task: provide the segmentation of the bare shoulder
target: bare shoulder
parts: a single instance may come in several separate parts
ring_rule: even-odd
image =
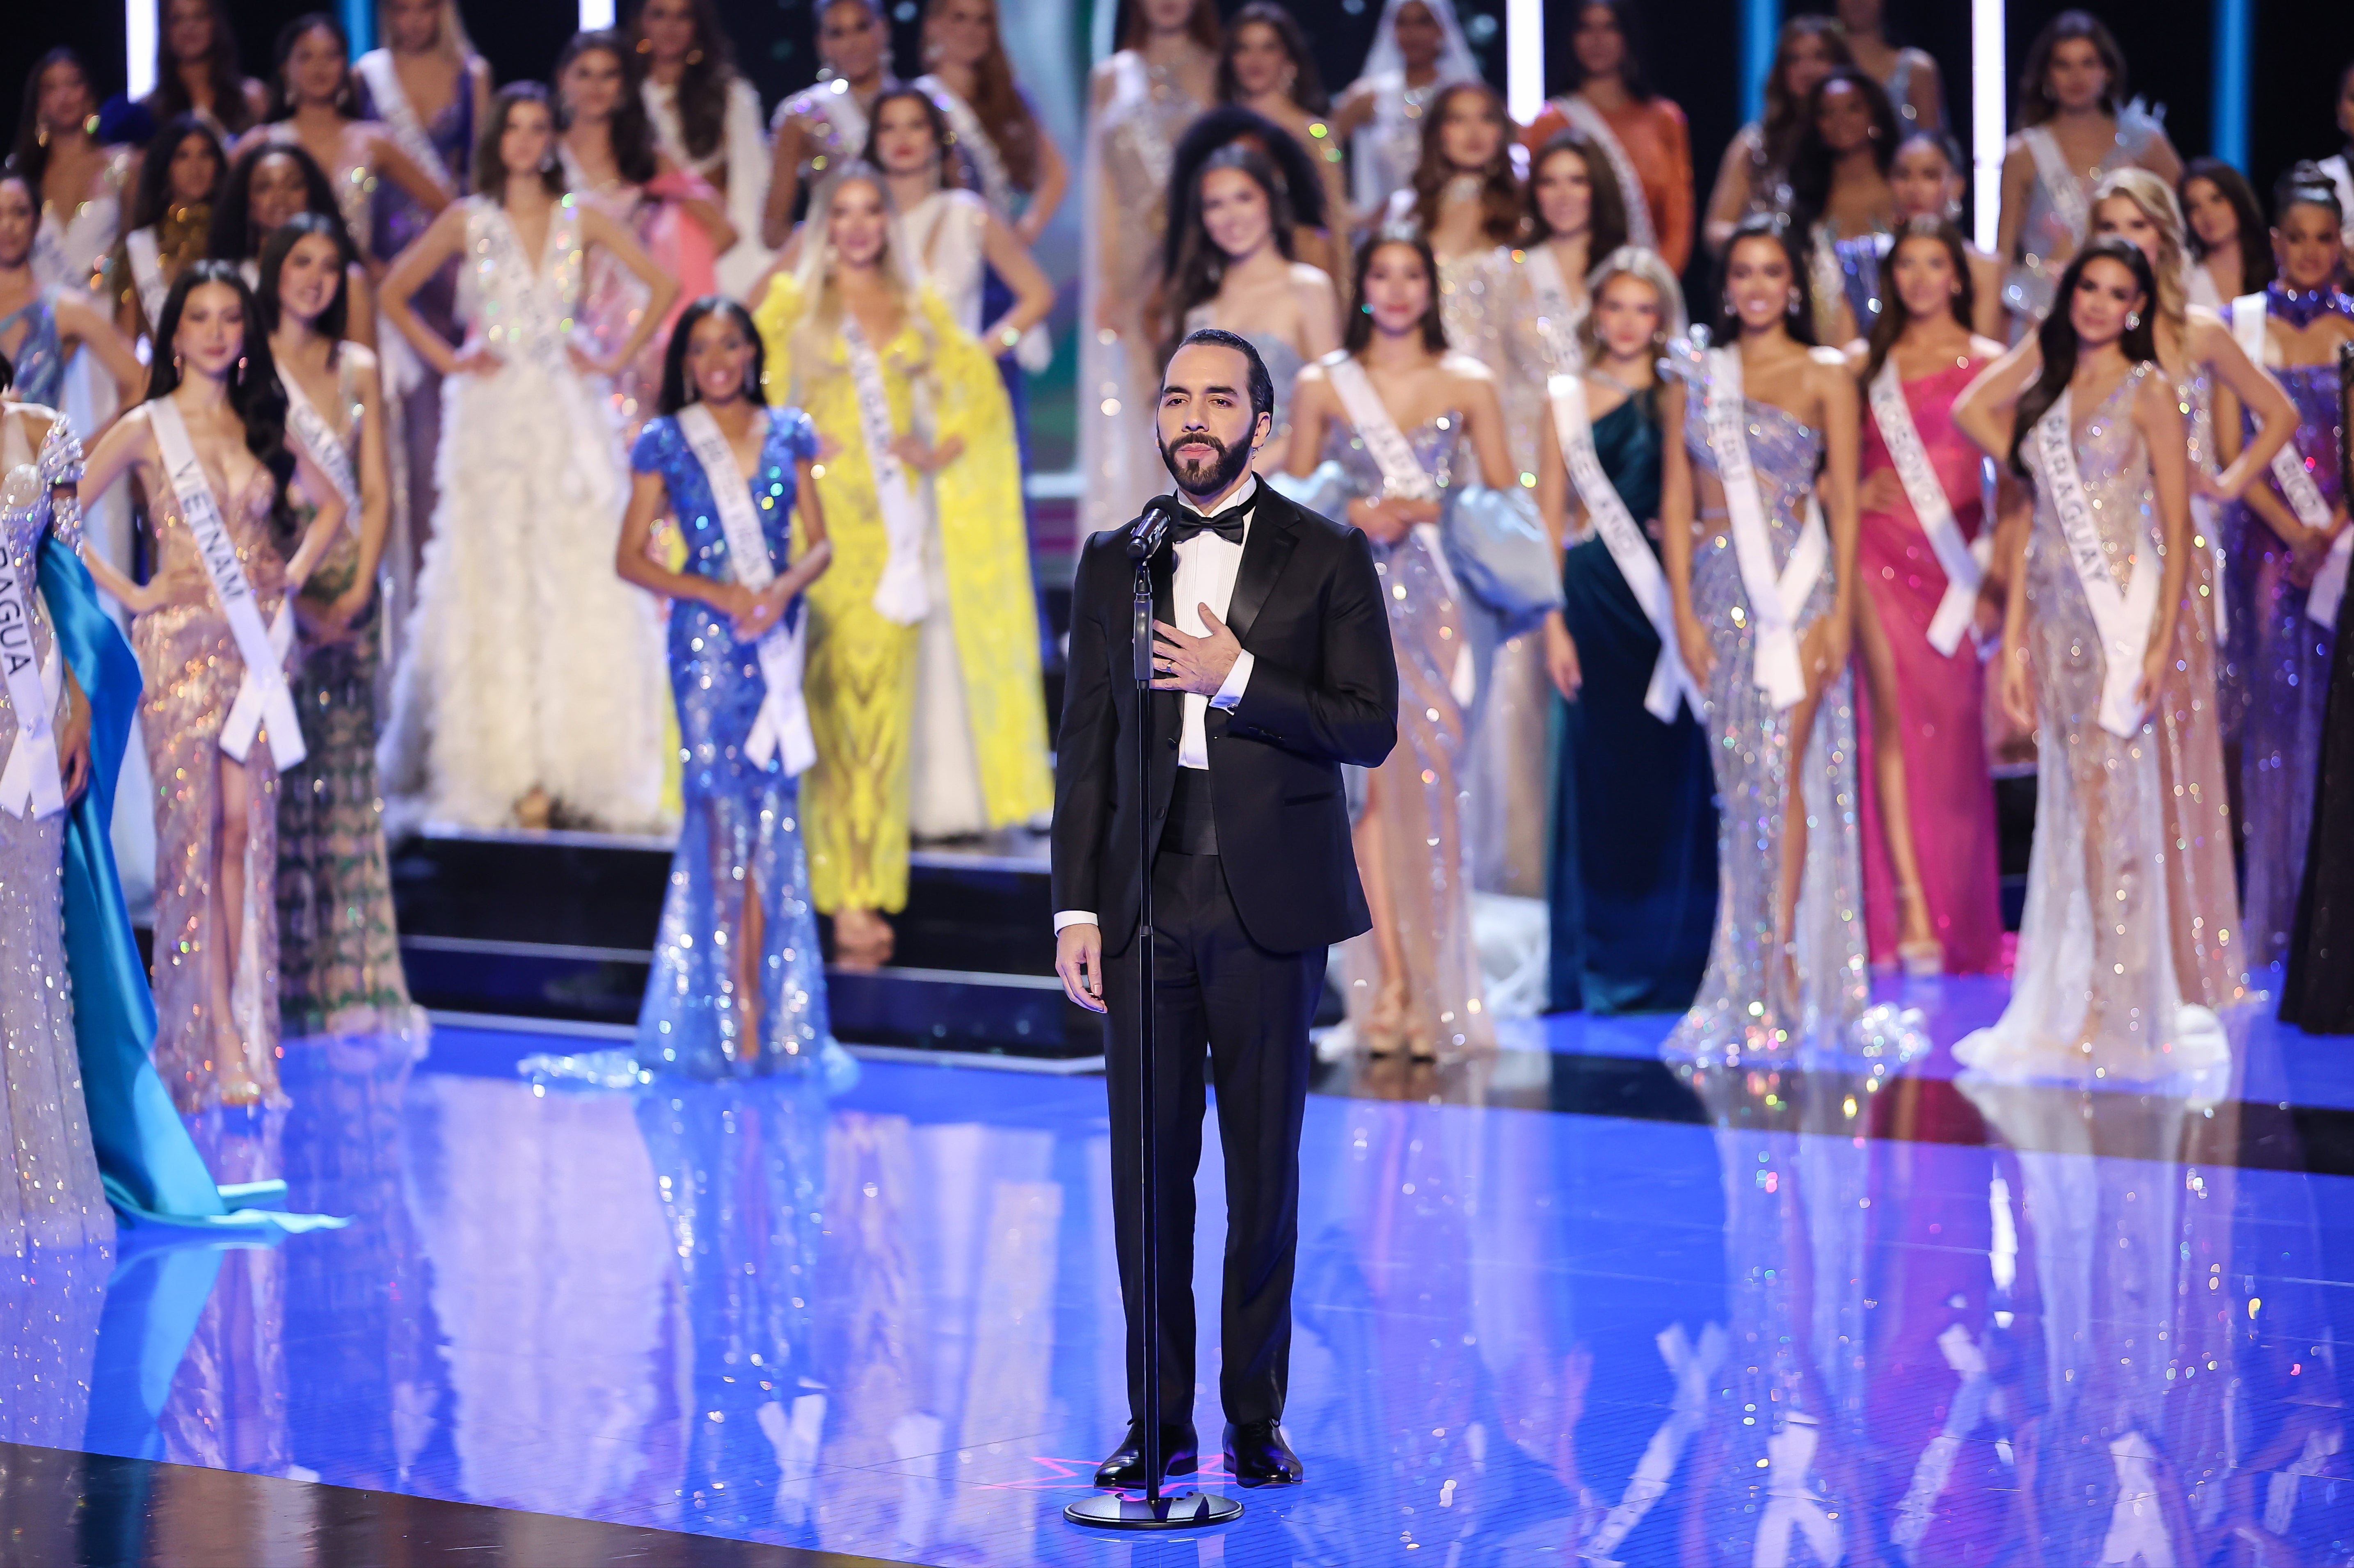
[[[1995,340],[1973,334],[1970,340],[1970,354],[1974,359],[1988,361],[1998,359],[2007,352],[2005,345]]]
[[[1319,359],[1305,363],[1296,374],[1295,387],[1304,392],[1310,389],[1320,389],[1329,385],[1329,376],[1325,361]]]
[[[60,417],[56,410],[42,404],[11,401],[0,405],[7,416],[19,421],[32,448],[37,451]]]
[[[347,340],[340,345],[338,352],[350,366],[355,374],[365,378],[378,376],[380,362],[375,350],[362,344]]]
[[[1863,367],[1868,361],[1870,349],[1868,340],[1858,337],[1840,351],[1843,366],[1850,374],[1860,376]]]
[[[2170,433],[2179,429],[2182,416],[2176,387],[2162,367],[2153,365],[2150,373],[2139,376],[2134,395],[2135,418],[2146,424],[2156,420],[2155,429]]]
[[[1442,357],[1439,367],[1458,384],[1492,387],[1497,380],[1491,369],[1484,363],[1467,354],[1450,351]]]
[[[1808,348],[1808,375],[1814,380],[1845,379],[1850,375],[1850,364],[1846,352],[1840,348],[1823,345],[1812,345]]]
[[[1289,281],[1294,291],[1318,302],[1337,301],[1337,289],[1331,277],[1326,270],[1310,263],[1293,261],[1288,267]]]

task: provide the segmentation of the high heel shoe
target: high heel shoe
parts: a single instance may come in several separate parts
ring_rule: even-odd
[[[1407,1004],[1407,991],[1402,980],[1392,980],[1382,986],[1370,1010],[1359,1024],[1357,1034],[1363,1043],[1368,1054],[1378,1057],[1396,1054],[1405,1042]]]

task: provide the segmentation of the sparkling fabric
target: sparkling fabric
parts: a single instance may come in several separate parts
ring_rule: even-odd
[[[2229,508],[2224,518],[2232,672],[2245,702],[2240,764],[2241,832],[2246,870],[2244,961],[2255,971],[2285,958],[2312,815],[2334,644],[2333,630],[2315,623],[2306,613],[2306,590],[2290,581],[2291,551],[2253,508],[2242,504]],[[2342,402],[2336,366],[2274,366],[2271,373],[2288,392],[2300,412],[2295,445],[2322,497],[2334,510],[2341,502]],[[2268,471],[2255,481],[2280,493]]]
[[[1429,533],[1416,530],[1395,544],[1373,546],[1389,616],[1400,683],[1397,745],[1371,777],[1374,828],[1359,833],[1361,866],[1377,920],[1386,910],[1405,960],[1406,1037],[1429,1045],[1443,1061],[1494,1048],[1496,1033],[1484,1000],[1479,956],[1473,941],[1465,824],[1476,798],[1466,784],[1464,762],[1471,720],[1448,686],[1467,634],[1466,606],[1456,599]],[[1477,468],[1462,445],[1460,416],[1449,414],[1405,432],[1421,466],[1442,487],[1469,481]],[[1379,465],[1359,438],[1335,420],[1322,458],[1339,465],[1353,496],[1380,496],[1384,489]],[[1378,966],[1371,933],[1343,945],[1349,1012],[1360,1022],[1377,1001]]]
[[[169,206],[163,217],[148,228],[155,240],[160,269],[167,284],[188,260],[203,258],[207,250],[211,213],[209,202]],[[127,305],[141,334],[152,335],[154,323],[146,321],[145,307],[124,246],[119,244],[110,261],[111,291],[104,297],[110,319],[118,319],[118,313]]]
[[[11,1167],[0,1180],[0,1302],[16,1264],[27,1264],[27,1248],[70,1249],[112,1241],[114,1224],[101,1184],[83,1096],[62,927],[64,813],[37,818],[0,811],[0,1128]],[[33,620],[33,647],[44,664],[60,657],[45,604],[33,585],[37,553],[48,525],[53,475],[37,463],[24,413],[0,404],[0,565],[16,577]],[[0,683],[0,759],[16,744],[18,723],[5,685]],[[40,1293],[41,1311],[61,1310],[75,1293]],[[55,719],[62,720],[66,705],[61,694]]]
[[[616,258],[600,250],[588,260],[577,320],[586,348],[601,359],[621,349],[642,318],[650,297],[646,286]],[[606,397],[625,446],[631,443],[655,409],[660,385],[663,334],[658,333],[636,359],[605,385]],[[567,174],[579,201],[601,210],[644,246],[661,204],[649,198],[644,186],[617,179],[591,188],[567,149],[564,150]]]
[[[636,1040],[639,1061],[646,1069],[708,1078],[758,1074],[815,1060],[830,1034],[823,971],[799,820],[799,789],[777,755],[762,767],[743,753],[767,689],[754,644],[737,640],[726,619],[696,599],[675,601],[668,628],[669,671],[681,724],[684,810]],[[662,476],[686,546],[685,573],[733,581],[726,539],[704,469],[671,418],[649,421],[631,452],[635,471]],[[775,570],[790,562],[797,464],[818,450],[816,429],[797,408],[770,411],[758,470],[749,481]],[[759,994],[749,1009],[741,989],[748,913],[758,909]],[[806,599],[792,613],[808,616]]]
[[[2061,272],[2085,236],[2071,228],[2038,167],[2032,170],[2025,215],[2018,240],[2019,254],[2009,259],[2003,287],[2003,303],[2012,318],[2014,337],[2022,335],[2049,313]],[[2088,212],[2098,180],[2116,169],[2140,164],[2151,144],[2162,132],[2161,123],[2137,101],[2116,113],[2115,140],[2089,177],[2081,171],[2073,173]]]
[[[45,289],[16,311],[0,317],[0,342],[4,342],[21,329],[24,334],[14,348],[5,351],[15,374],[7,396],[16,400],[56,408],[61,407],[66,366],[57,328],[54,294]]]
[[[378,736],[377,679],[381,651],[381,606],[372,604],[355,621],[347,639],[323,647],[304,643],[292,683],[302,717],[308,756],[279,779],[277,882],[281,1022],[288,1034],[407,1033],[417,1027],[399,954],[385,842],[376,752]],[[302,598],[323,608],[352,587],[360,564],[358,533],[346,524],[303,588]],[[349,418],[345,447],[357,472],[363,414],[347,355],[339,380],[342,407],[329,416],[338,423]],[[297,501],[305,527],[315,509]]]
[[[159,1021],[153,1059],[183,1112],[201,1110],[228,1099],[282,1103],[278,1076],[280,1019],[275,873],[279,780],[264,731],[240,764],[220,749],[218,737],[246,669],[172,488],[156,484],[149,495],[163,602],[133,620],[132,639],[143,679],[139,722],[154,782],[157,857],[154,920],[154,979]],[[224,521],[266,624],[283,594],[284,563],[270,535],[272,477],[258,465],[242,491],[221,505]],[[223,777],[242,768],[248,802],[242,909],[226,908],[216,896]],[[234,960],[229,1017],[217,1015],[210,979],[215,947],[228,946]]]
[[[373,161],[381,128],[360,122],[346,122],[343,127],[336,156],[323,164],[340,215],[356,249],[364,256],[372,253],[376,192],[380,182]],[[304,146],[292,121],[280,121],[265,123],[239,143],[240,154],[250,140],[285,146]]]
[[[2173,959],[2172,861],[2160,722],[2153,720],[2122,739],[2101,726],[2098,716],[2105,664],[2100,635],[2039,464],[2037,508],[2025,566],[2039,735],[2037,819],[2011,1001],[1998,1022],[1955,1045],[1956,1060],[1999,1076],[2044,1073],[2147,1079],[2218,1060],[2225,1046],[2214,1019],[2178,980]],[[2113,578],[2123,592],[2137,558],[2164,550],[2147,450],[2132,420],[2131,407],[2144,377],[2161,373],[2145,364],[2081,419],[2075,450],[2081,475]]]
[[[1664,363],[1689,384],[1683,437],[1693,460],[1703,522],[1716,530],[1697,544],[1691,585],[1692,609],[1710,635],[1715,662],[1707,683],[1708,729],[1719,800],[1717,914],[1709,963],[1696,999],[1666,1044],[1670,1054],[1711,1062],[1840,1039],[1866,1006],[1868,983],[1859,885],[1855,724],[1850,673],[1841,671],[1821,692],[1810,733],[1800,736],[1755,682],[1753,617],[1722,505],[1706,423],[1707,361],[1688,339],[1677,339]],[[1746,401],[1748,442],[1777,574],[1797,543],[1822,453],[1822,437],[1786,411],[1752,398]],[[1786,926],[1779,908],[1791,790],[1799,790],[1808,831],[1796,907]],[[1829,563],[1792,623],[1798,633],[1834,607],[1834,564]]]

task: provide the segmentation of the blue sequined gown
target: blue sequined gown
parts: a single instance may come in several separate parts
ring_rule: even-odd
[[[1851,673],[1843,669],[1821,694],[1810,734],[1800,736],[1754,679],[1754,620],[1724,513],[1704,506],[1691,573],[1691,606],[1710,637],[1715,662],[1707,683],[1709,746],[1720,802],[1717,911],[1709,960],[1697,997],[1667,1043],[1670,1055],[1713,1060],[1837,1042],[1868,1001],[1868,973],[1861,906],[1855,728]],[[1749,397],[1747,436],[1776,572],[1783,568],[1800,535],[1823,448],[1823,436],[1781,408]],[[1698,477],[1717,473],[1706,421],[1708,363],[1686,339],[1670,346],[1666,368],[1688,382],[1684,436]],[[1796,912],[1788,931],[1781,932],[1778,909],[1787,805],[1793,788],[1801,789],[1811,826]],[[1834,608],[1834,568],[1828,564],[1793,622],[1797,634]],[[1776,976],[1786,940],[1797,987],[1794,997]]]
[[[1661,644],[1599,534],[1571,546],[1564,560],[1564,620],[1577,650],[1583,679],[1576,702],[1560,705],[1563,739],[1556,777],[1554,849],[1551,875],[1552,1007],[1604,1012],[1680,1010],[1692,1001],[1707,960],[1717,881],[1714,788],[1702,726],[1686,705],[1663,725],[1643,705]],[[1656,389],[1648,389],[1595,420],[1593,434],[1600,464],[1638,524],[1658,517],[1663,440]]]
[[[728,620],[700,601],[681,599],[673,605],[668,625],[668,663],[682,737],[684,814],[637,1037],[638,1061],[648,1070],[708,1078],[758,1075],[794,1062],[814,1062],[831,1042],[823,971],[801,838],[797,780],[784,771],[781,755],[758,767],[742,754],[767,690],[754,645],[735,638]],[[631,453],[635,471],[662,476],[687,551],[683,572],[732,581],[727,542],[703,469],[672,417],[649,421]],[[752,491],[775,570],[782,573],[789,561],[798,462],[816,455],[816,429],[798,408],[772,409]],[[741,930],[748,891],[758,897],[761,918],[761,993],[754,1009],[755,1040],[744,1039],[737,959],[729,944]]]

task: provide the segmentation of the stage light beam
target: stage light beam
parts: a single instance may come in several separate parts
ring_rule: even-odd
[[[1980,249],[1992,251],[1999,234],[2001,168],[2006,140],[2007,45],[2003,0],[1971,0],[1971,141],[1973,171],[1974,238]]]

